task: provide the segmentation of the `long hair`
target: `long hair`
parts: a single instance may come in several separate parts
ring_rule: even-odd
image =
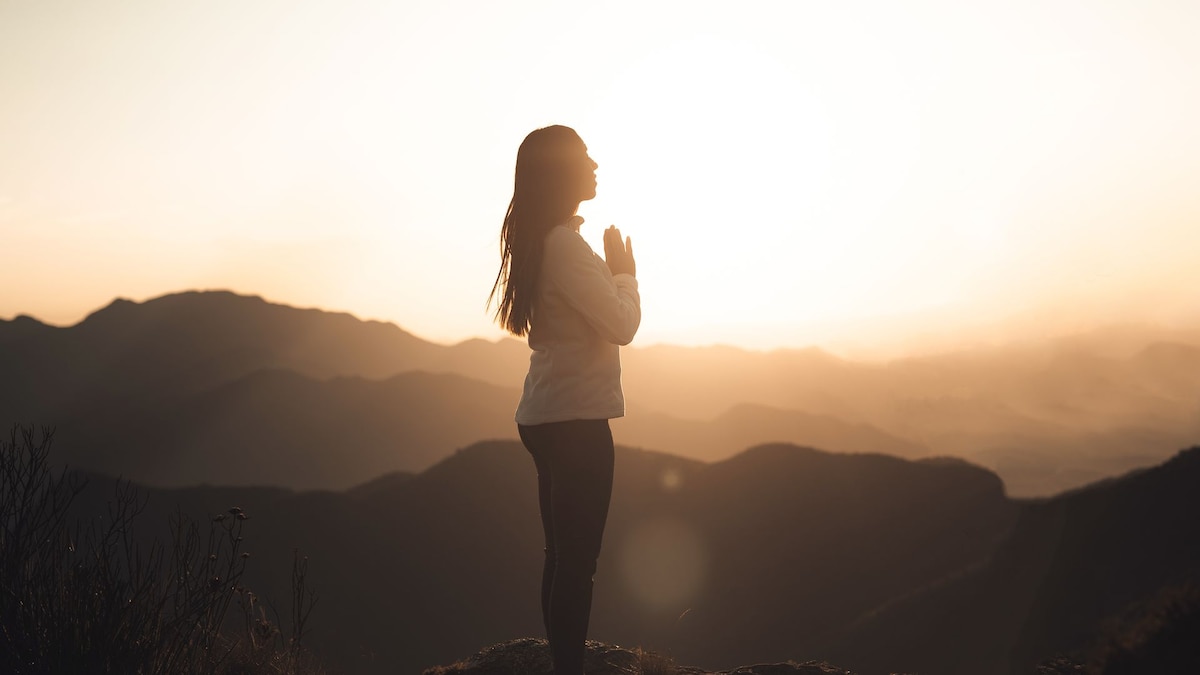
[[[586,158],[583,142],[574,130],[566,126],[554,125],[532,131],[524,140],[518,150],[514,178],[514,191],[504,219],[500,238],[501,264],[488,301],[488,306],[498,299],[495,318],[504,329],[517,336],[524,336],[529,332],[542,262],[545,237],[553,227],[563,223],[575,213],[581,200],[578,185],[579,168]]]

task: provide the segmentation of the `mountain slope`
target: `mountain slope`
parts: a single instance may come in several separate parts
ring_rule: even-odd
[[[977,561],[1010,526],[1016,511],[993,474],[960,462],[913,462],[875,455],[836,455],[789,445],[758,446],[721,463],[707,465],[668,455],[618,448],[613,500],[597,582],[591,635],[605,641],[642,645],[711,667],[768,659],[821,657],[809,649],[815,635]],[[151,491],[145,521],[164,523],[176,505],[201,517],[238,505],[252,516],[246,536],[253,563],[247,585],[275,599],[285,598],[292,549],[309,556],[311,580],[322,596],[312,622],[314,646],[346,672],[376,673],[413,672],[469,654],[480,645],[541,633],[538,594],[542,549],[533,463],[517,442],[489,442],[469,446],[420,473],[343,493],[250,488],[197,488]],[[84,511],[97,513],[108,489],[98,483]]]
[[[1109,620],[1131,604],[1148,598],[1162,588],[1200,579],[1200,490],[1200,447],[1195,447],[1158,466],[1026,506],[1013,532],[985,566],[891,607],[848,632],[829,656],[846,656],[846,665],[870,672],[896,668],[934,674],[972,672],[982,675],[1030,672],[1033,664],[1056,653],[1087,648]]]
[[[4,367],[12,379],[4,389],[33,388],[44,396],[32,411],[74,412],[77,402],[104,399],[158,399],[195,393],[263,369],[288,369],[317,379],[349,374],[380,378],[422,366],[438,348],[390,324],[361,321],[347,314],[299,309],[265,302],[260,298],[219,291],[174,293],[138,304],[120,299],[86,317],[81,323],[65,328],[46,327],[37,340],[3,340]],[[53,386],[37,387],[48,380]]]
[[[383,380],[342,378],[320,381],[288,371],[262,370],[201,393],[167,400],[157,405],[97,409],[60,426],[55,456],[74,465],[158,485],[274,485],[305,489],[344,489],[390,471],[422,469],[478,439],[516,435],[511,419],[519,392],[480,383],[457,375],[409,372]]]

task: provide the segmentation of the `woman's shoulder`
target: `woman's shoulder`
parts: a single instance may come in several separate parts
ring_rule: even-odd
[[[592,249],[577,231],[573,230],[568,224],[554,226],[546,236],[545,249],[564,252],[573,251],[592,253]]]
[[[574,278],[580,275],[590,276],[594,274],[608,277],[608,268],[602,259],[579,233],[568,226],[559,225],[553,228],[547,235],[544,250],[543,272],[549,279],[555,279],[550,283],[561,283],[563,279]]]

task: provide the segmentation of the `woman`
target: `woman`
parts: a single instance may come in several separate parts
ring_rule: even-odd
[[[501,231],[501,265],[489,301],[498,300],[496,317],[503,327],[517,336],[527,335],[532,354],[523,392],[515,417],[522,442],[533,458],[538,476],[539,502],[546,545],[541,595],[542,615],[554,661],[555,675],[581,675],[595,570],[611,494],[614,454],[608,420],[625,414],[620,378],[619,346],[631,342],[641,321],[640,300],[631,241],[611,225],[604,233],[605,260],[597,256],[578,232],[584,220],[576,214],[579,204],[596,196],[596,165],[583,142],[570,127],[551,126],[530,132],[518,150],[513,194]]]

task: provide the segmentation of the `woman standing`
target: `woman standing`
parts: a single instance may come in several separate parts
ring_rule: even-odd
[[[543,619],[554,661],[555,675],[581,675],[594,576],[611,495],[614,451],[608,420],[625,414],[620,377],[619,345],[630,344],[641,322],[640,301],[631,241],[611,225],[604,233],[605,259],[601,259],[578,233],[584,220],[576,214],[579,204],[596,196],[596,164],[588,155],[586,146],[573,129],[552,125],[529,133],[518,150],[513,194],[501,231],[501,265],[489,300],[498,300],[496,319],[512,334],[527,337],[532,352],[522,397],[515,417],[523,444],[532,455],[538,475],[539,503],[546,544],[541,597]]]

